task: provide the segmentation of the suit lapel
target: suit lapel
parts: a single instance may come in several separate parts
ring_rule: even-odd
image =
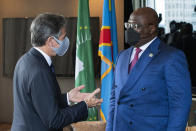
[[[132,53],[133,49],[133,47],[130,47],[127,51],[125,55],[124,54],[124,58],[123,58],[121,63],[120,70],[121,73],[124,78],[123,80],[122,78],[122,84],[125,84],[127,80],[129,73],[128,75],[128,70],[130,61],[130,57]]]
[[[53,80],[55,83],[55,84],[59,86],[57,80],[56,81],[56,76],[55,72],[52,72],[49,65],[48,64],[46,60],[42,54],[34,48],[31,48],[29,52],[30,53],[37,57],[38,58],[40,62],[44,64],[44,67],[45,65],[47,69],[48,67],[48,69],[51,73],[51,75],[53,79]]]
[[[50,67],[49,66],[46,60],[42,54],[34,48],[31,48],[29,52],[30,53],[31,53],[38,58],[40,62],[43,62],[46,66]]]
[[[126,81],[124,86],[122,87],[129,87],[129,89],[133,89],[132,88],[135,83],[139,78],[147,66],[151,61],[158,53],[159,51],[158,47],[160,43],[160,41],[157,37],[157,39],[155,39],[143,53],[136,64],[135,65],[130,72],[127,80]],[[122,88],[121,92],[122,94],[122,90],[125,88]]]
[[[36,57],[40,62],[44,64],[44,67],[45,65],[47,69],[48,67],[48,70],[54,75],[52,76],[56,78],[56,74],[52,72],[52,71],[46,60],[42,54],[34,48],[31,48],[29,52],[30,53]]]

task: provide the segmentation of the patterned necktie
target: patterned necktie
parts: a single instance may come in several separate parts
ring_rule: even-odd
[[[129,73],[134,66],[138,60],[138,56],[139,54],[142,50],[140,48],[136,48],[135,56],[134,57],[132,61],[129,65]]]

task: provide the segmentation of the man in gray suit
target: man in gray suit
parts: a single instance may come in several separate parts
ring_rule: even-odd
[[[64,23],[65,23],[64,17],[59,15],[51,14],[39,14],[33,21],[31,25],[31,41],[33,48],[28,52],[21,57],[17,63],[15,68],[13,81],[14,83],[14,117],[11,131],[62,131],[63,127],[74,122],[82,121],[87,119],[88,113],[88,108],[96,106],[101,104],[102,100],[94,97],[100,90],[99,88],[92,93],[80,93],[80,90],[85,86],[81,86],[73,89],[69,92],[65,94],[61,93],[54,71],[52,64],[51,57],[57,55],[61,56],[65,54],[69,46],[69,40],[66,36],[65,27]],[[69,107],[69,102],[79,103]]]

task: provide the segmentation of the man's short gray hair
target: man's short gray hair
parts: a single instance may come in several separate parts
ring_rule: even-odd
[[[42,14],[40,14],[33,20],[30,28],[31,36],[31,44],[34,46],[41,46],[45,45],[46,40],[51,36],[55,36],[57,39],[60,36],[61,30],[65,25],[65,20],[63,16],[54,14],[46,13]]]

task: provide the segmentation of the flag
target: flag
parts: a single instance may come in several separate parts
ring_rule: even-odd
[[[91,41],[91,36],[89,18],[89,0],[79,0],[78,9],[77,29],[76,51],[76,56],[75,75],[75,87],[77,87],[81,85],[83,85],[86,87],[80,92],[93,92],[95,89],[94,69],[93,60],[92,48]],[[89,108],[88,111],[88,120],[93,121],[93,120],[97,120],[97,110],[94,106],[94,108]]]
[[[103,103],[101,104],[101,108],[100,112],[102,120],[106,122],[107,118],[109,112],[109,108],[111,92],[112,86],[114,66],[115,67],[116,58],[118,54],[117,34],[116,25],[115,5],[114,0],[104,0],[103,9],[102,27],[101,29],[99,45],[99,49],[98,54],[101,58],[101,96],[103,99]]]

